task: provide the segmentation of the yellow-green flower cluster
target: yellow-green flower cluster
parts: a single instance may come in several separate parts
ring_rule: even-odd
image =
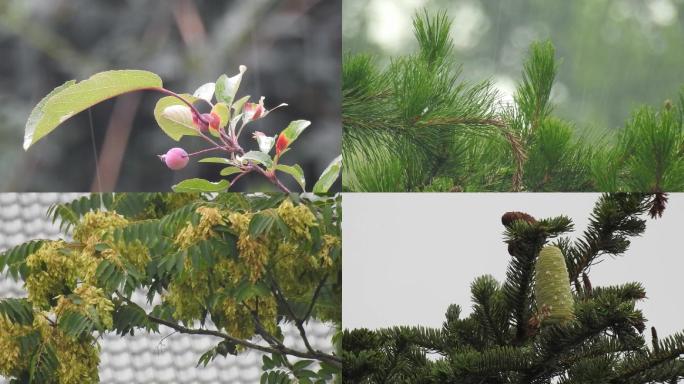
[[[15,375],[26,367],[28,363],[27,359],[20,359],[20,350],[18,338],[31,332],[32,327],[14,324],[0,314],[0,376],[8,377]]]
[[[45,308],[49,307],[51,300],[66,290],[74,290],[79,276],[79,266],[78,259],[68,252],[66,243],[62,241],[44,242],[39,250],[27,257],[26,262],[31,271],[25,282],[28,292],[29,301],[36,307]]]
[[[193,274],[187,273],[183,273],[170,283],[168,288],[168,292],[164,299],[175,307],[175,318],[187,323],[201,319],[203,314],[204,300],[210,295],[209,282],[209,275],[205,273],[199,273]],[[185,259],[185,266],[186,270],[190,267],[188,259]]]
[[[79,302],[75,303],[67,297],[63,296],[59,297],[57,305],[54,312],[59,316],[68,310],[80,313],[89,317],[91,314],[90,310],[94,310],[103,326],[108,329],[113,326],[112,313],[114,306],[111,300],[105,296],[102,289],[90,285],[82,284],[74,290],[74,294],[80,298]]]
[[[0,367],[0,375],[9,377],[18,375],[29,368],[30,356],[20,356],[19,338],[37,331],[41,344],[52,343],[60,366],[53,379],[48,383],[61,384],[99,383],[98,367],[99,363],[99,352],[97,344],[92,336],[87,336],[83,339],[78,340],[66,335],[56,327],[48,323],[45,312],[38,312],[35,317],[32,325],[18,325],[10,322],[0,315]]]
[[[112,211],[92,211],[85,214],[79,223],[75,228],[73,232],[73,238],[78,241],[84,244],[91,243],[93,239],[99,242],[102,239],[106,237],[106,234],[117,228],[125,227],[129,222],[122,216]]]
[[[281,218],[286,224],[294,235],[298,238],[304,238],[308,240],[311,240],[310,228],[317,225],[315,217],[308,207],[302,205],[294,206],[291,200],[284,200],[277,209],[277,212]]]
[[[255,284],[262,280],[268,268],[276,279],[286,297],[296,300],[309,299],[322,276],[336,268],[331,252],[340,246],[340,236],[325,232],[326,228],[321,228],[320,249],[313,250],[312,228],[319,225],[313,212],[304,204],[295,206],[292,201],[286,200],[269,212],[278,215],[289,229],[289,236],[284,237],[275,225],[271,231],[255,237],[250,234],[249,227],[255,212],[227,212],[211,206],[203,206],[197,209],[200,219],[196,225],[189,223],[176,233],[174,243],[181,249],[186,249],[200,241],[217,236],[213,228],[224,223],[237,238],[236,243],[238,254],[236,258],[219,255],[216,264],[204,273],[194,273],[188,257],[184,262],[184,270],[169,285],[163,300],[174,307],[174,317],[187,323],[203,319],[210,295],[225,289],[228,293],[246,280]],[[254,297],[241,302],[228,295],[209,310],[216,316],[217,324],[235,337],[250,338],[256,333],[252,311],[256,311],[260,322],[268,332],[275,333],[277,329],[278,307],[276,298],[270,295]]]
[[[99,345],[90,336],[87,341],[77,340],[67,336],[56,329],[53,333],[53,340],[60,366],[57,375],[59,384],[99,383],[98,367],[99,363]]]
[[[255,298],[247,300],[242,303],[238,303],[235,299],[229,297],[223,301],[222,310],[225,317],[225,330],[231,335],[235,337],[249,339],[255,334],[255,328],[251,311],[255,311],[260,323],[268,333],[275,334],[277,327],[277,303],[274,297],[265,297]]]
[[[95,271],[100,262],[105,259],[121,267],[125,259],[141,272],[150,260],[149,250],[138,240],[132,242],[114,241],[113,232],[118,228],[122,228],[130,224],[128,220],[114,212],[106,211],[88,212],[75,229],[73,237],[84,245],[80,257],[80,261],[83,272],[83,279],[94,284]],[[98,244],[107,244],[110,248],[103,251],[98,254],[95,249]]]
[[[230,214],[228,220],[232,227],[237,232],[238,238],[237,245],[240,260],[244,263],[243,271],[246,271],[249,276],[250,281],[255,282],[263,275],[265,265],[268,259],[269,251],[269,238],[265,237],[253,238],[249,233],[249,224],[253,215],[248,213],[239,213],[235,212]]]
[[[224,219],[220,210],[213,207],[201,206],[195,211],[200,214],[200,219],[198,225],[193,227],[192,223],[188,223],[177,235],[174,242],[182,249],[185,249],[193,245],[202,240],[208,239],[215,235],[213,228],[215,226],[223,223]]]
[[[169,285],[165,300],[175,307],[175,318],[186,322],[200,319],[203,315],[204,301],[210,295],[209,274],[205,273],[182,273],[173,281]],[[215,235],[213,227],[223,223],[224,219],[218,208],[202,206],[195,211],[201,216],[196,227],[190,223],[181,229],[174,241],[181,249],[185,249],[202,240],[206,240]],[[189,271],[191,267],[190,261],[186,257],[184,264],[185,271]]]

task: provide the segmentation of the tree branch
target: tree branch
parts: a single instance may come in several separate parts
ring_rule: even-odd
[[[303,352],[287,347],[281,343],[277,348],[260,345],[249,341],[237,338],[216,330],[188,328],[182,325],[147,314],[147,318],[151,321],[157,324],[164,325],[180,333],[186,334],[203,335],[213,336],[224,339],[233,343],[250,349],[257,350],[268,353],[283,354],[306,359],[312,359],[327,363],[337,368],[342,369],[342,358],[319,351],[310,349],[310,345],[307,344],[309,352]],[[116,291],[115,294],[124,301],[130,304],[138,306],[133,301]]]
[[[274,294],[279,302],[284,306],[291,317],[293,319],[303,341],[307,349],[311,353],[321,353],[313,349],[308,340],[305,329],[303,327],[303,322],[297,317],[286,298],[285,298],[280,289],[280,288],[273,278],[271,276],[271,289]]]

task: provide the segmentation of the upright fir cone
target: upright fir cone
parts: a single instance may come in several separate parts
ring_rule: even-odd
[[[533,224],[537,223],[536,219],[530,215],[523,212],[513,211],[511,212],[507,212],[502,216],[501,221],[504,226],[508,227],[514,222],[520,220],[527,222],[529,224]]]
[[[565,259],[560,249],[554,246],[545,246],[540,252],[535,265],[535,281],[534,292],[538,310],[541,312],[549,313],[541,320],[542,325],[551,324],[562,324],[572,320],[574,317],[574,302],[571,290]]]

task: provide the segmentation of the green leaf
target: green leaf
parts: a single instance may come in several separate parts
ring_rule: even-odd
[[[230,118],[230,112],[229,107],[224,103],[220,102],[216,104],[213,106],[211,113],[214,113],[219,116],[220,120],[220,128],[224,128],[228,123]]]
[[[199,178],[194,178],[192,179],[186,179],[175,185],[172,188],[174,192],[220,192],[224,191],[229,188],[230,184],[228,180],[221,180],[217,182],[211,182],[211,181]]]
[[[253,216],[250,222],[249,227],[249,233],[252,238],[256,238],[262,234],[269,231],[275,222],[278,217],[274,211],[270,210],[266,210],[257,213]]]
[[[0,273],[7,267],[7,273],[16,280],[18,279],[20,275],[24,278],[27,271],[26,262],[26,258],[37,251],[42,246],[44,242],[43,240],[33,240],[7,250],[4,253],[0,254]]]
[[[215,83],[206,83],[199,87],[193,94],[193,96],[207,101],[211,103],[213,97],[215,92]]]
[[[209,158],[204,158],[198,161],[198,162],[203,163],[214,163],[228,165],[230,164],[229,159],[220,157],[207,157]]]
[[[298,137],[312,122],[305,120],[295,120],[290,123],[280,134],[285,136],[287,140],[287,147],[289,147]]]
[[[314,361],[312,360],[299,360],[301,361],[297,361],[293,366],[293,370],[298,371],[303,369],[314,363]]]
[[[243,171],[239,168],[234,166],[230,166],[225,168],[224,168],[220,171],[220,175],[223,176],[227,176],[238,173],[240,173]]]
[[[269,370],[273,368],[274,366],[273,360],[268,357],[267,355],[263,355],[262,359],[263,363],[263,370]]]
[[[288,174],[292,176],[297,182],[301,187],[304,192],[305,190],[305,179],[303,171],[301,167],[297,164],[290,166],[282,164],[277,164],[276,169],[280,171]]]
[[[29,383],[43,383],[52,382],[56,376],[56,372],[59,367],[59,363],[54,346],[51,341],[48,340],[39,345],[38,347],[31,357],[29,364]]]
[[[146,313],[139,305],[132,303],[126,303],[128,304],[123,304],[117,307],[112,315],[113,319],[113,327],[116,331],[116,333],[122,336],[128,334],[133,335],[135,328],[143,328],[149,330],[155,331],[158,329],[158,325],[149,321]]]
[[[192,113],[190,109],[187,105],[177,98],[172,96],[167,96],[158,100],[154,110],[155,119],[162,130],[175,141],[179,141],[182,136],[186,135],[195,136],[199,135],[192,122]],[[199,99],[189,94],[181,94],[180,97],[190,103],[194,102]]]
[[[77,83],[73,80],[67,82],[53,90],[34,107],[26,123],[24,141],[23,146],[25,150],[52,131],[63,122],[78,113],[92,106],[110,98],[129,92],[156,87],[162,87],[162,79],[152,72],[136,70],[117,70],[97,73],[88,79]]]
[[[62,332],[63,332],[67,335],[78,338],[83,335],[90,334],[98,325],[94,320],[83,314],[72,310],[65,310],[59,317],[58,322],[58,326]]]
[[[227,105],[231,105],[238,90],[240,85],[243,73],[246,71],[246,67],[242,64],[239,68],[239,74],[232,77],[228,77],[228,76],[224,74],[220,76],[216,83],[215,95],[218,102],[223,102],[227,104]]]
[[[330,188],[338,178],[342,167],[342,155],[340,155],[332,161],[326,168],[322,173],[319,179],[316,183],[313,188],[313,193],[322,194],[327,193]]]
[[[242,160],[250,160],[258,163],[270,168],[273,164],[271,157],[267,154],[260,151],[249,151],[242,156]]]
[[[249,281],[245,279],[238,285],[233,294],[234,298],[237,302],[243,302],[251,299],[255,297],[262,297],[270,295],[270,291],[264,283],[260,283],[254,284]]]
[[[33,319],[34,313],[31,305],[27,299],[7,298],[0,301],[0,316],[3,316],[12,323],[23,325],[29,325],[33,323]]]
[[[233,111],[234,109],[234,114],[237,115],[241,113],[243,107],[250,97],[251,96],[247,95],[235,101],[232,105]]]

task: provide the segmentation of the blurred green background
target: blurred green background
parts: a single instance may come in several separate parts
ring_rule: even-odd
[[[312,125],[300,138],[284,159],[286,164],[300,163],[311,186],[329,162],[339,154],[341,137],[340,98],[341,0],[96,0],[0,0],[0,191],[79,191],[100,190],[135,191],[169,191],[172,184],[189,177],[219,178],[220,166],[192,163],[179,173],[168,170],[156,156],[177,145],[157,127],[152,112],[159,95],[148,92],[132,94],[102,103],[91,108],[95,133],[91,135],[87,112],[77,115],[25,153],[21,148],[25,122],[33,106],[53,88],[70,79],[84,79],[98,71],[129,68],[149,70],[160,74],[167,89],[192,93],[199,85],[216,80],[221,73],[236,74],[241,63],[248,67],[238,95],[265,96],[268,108],[284,102],[290,107],[277,110],[251,127],[271,135],[278,132],[294,119],[311,119]],[[257,177],[244,178],[232,190],[269,190],[273,187]],[[185,138],[179,143],[189,152],[204,148],[200,139]],[[243,135],[244,144],[254,145],[251,134]],[[285,184],[298,190],[294,181],[284,175]],[[96,170],[96,157],[100,166],[99,185]]]
[[[641,104],[660,105],[667,99],[675,97],[684,84],[684,0],[480,0],[343,0],[343,52],[373,52],[382,64],[388,64],[390,56],[412,53],[417,45],[413,37],[411,19],[415,12],[425,8],[431,11],[445,11],[453,20],[452,38],[455,46],[455,62],[462,65],[464,78],[473,81],[491,79],[499,90],[503,101],[509,100],[521,75],[522,67],[530,41],[551,39],[557,50],[557,57],[562,59],[552,96],[558,115],[576,122],[579,132],[596,132],[622,126],[634,107]]]

